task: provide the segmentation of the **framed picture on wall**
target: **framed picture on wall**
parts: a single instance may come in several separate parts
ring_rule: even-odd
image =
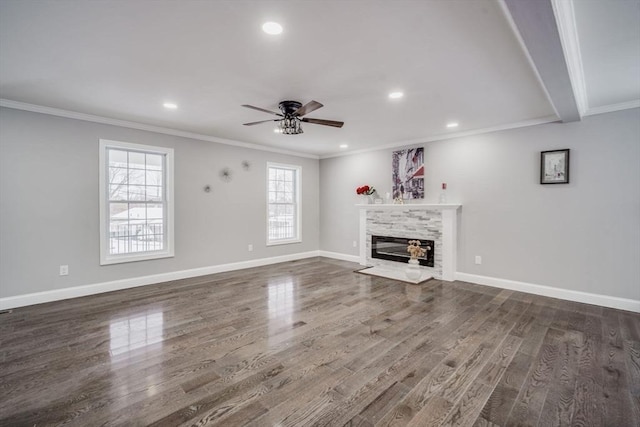
[[[569,183],[569,173],[570,151],[569,149],[563,149],[561,150],[541,151],[540,184],[562,184]]]
[[[424,199],[424,147],[419,147],[392,152],[392,185],[393,199]]]

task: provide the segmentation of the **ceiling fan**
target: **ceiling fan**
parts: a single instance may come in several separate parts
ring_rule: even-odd
[[[295,101],[283,101],[279,103],[280,113],[275,112],[265,109],[249,105],[241,105],[244,107],[273,114],[281,118],[244,123],[245,126],[251,126],[272,121],[279,122],[278,132],[290,135],[303,133],[301,122],[316,124],[341,128],[345,122],[320,119],[307,118],[303,116],[324,106],[322,104],[313,100],[303,106],[302,103]]]

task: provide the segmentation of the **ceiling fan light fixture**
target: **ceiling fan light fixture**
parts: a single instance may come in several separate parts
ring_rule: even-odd
[[[287,116],[279,122],[280,133],[287,135],[292,135],[299,134],[303,133],[303,128],[302,130],[300,119],[291,116]]]

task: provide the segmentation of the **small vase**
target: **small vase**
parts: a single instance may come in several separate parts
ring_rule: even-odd
[[[375,204],[376,199],[378,198],[378,194],[377,191],[374,190],[371,194],[367,195],[368,200],[368,204]]]
[[[416,259],[409,259],[407,268],[405,271],[407,278],[414,281],[418,281],[421,277],[422,276],[422,272],[419,267],[419,261]]]

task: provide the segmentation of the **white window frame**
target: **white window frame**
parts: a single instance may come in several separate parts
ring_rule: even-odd
[[[99,139],[99,196],[100,218],[100,265],[106,265],[164,258],[174,257],[174,150],[170,148],[152,146],[125,142]],[[163,217],[164,221],[164,230],[165,244],[163,250],[122,254],[110,254],[109,248],[110,242],[110,225],[108,180],[107,149],[119,149],[142,152],[152,154],[159,154],[165,156],[164,175],[164,190],[165,196]]]
[[[302,229],[301,225],[302,211],[301,205],[302,181],[302,167],[298,165],[294,165],[270,162],[267,162],[266,175],[266,243],[267,246],[271,246],[298,243],[302,242]],[[269,234],[269,205],[269,172],[271,168],[275,168],[293,170],[295,177],[295,191],[294,200],[296,213],[295,214],[296,225],[295,230],[296,235],[294,238],[286,239],[270,239]]]

